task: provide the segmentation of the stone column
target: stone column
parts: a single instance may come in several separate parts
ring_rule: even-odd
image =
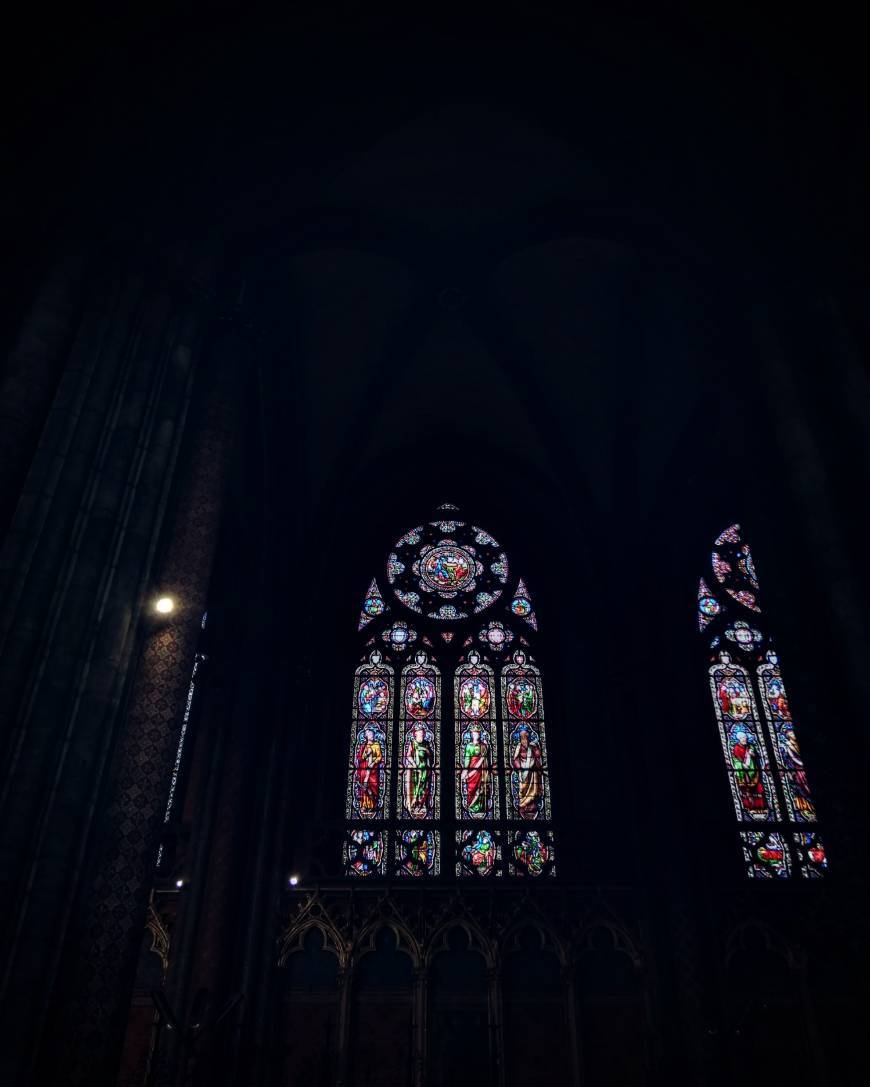
[[[89,284],[83,319],[71,347],[0,558],[0,727],[5,745],[0,770],[0,908],[4,933],[0,1028],[7,1038],[0,1048],[0,1081],[25,1083],[43,1039],[44,1020],[80,884],[133,651],[139,612],[153,582],[153,562],[186,415],[201,313],[187,294],[149,286],[143,278],[107,261],[100,281]]]
[[[240,369],[235,358],[212,347],[201,363],[201,412],[192,422],[179,462],[177,487],[171,514],[165,523],[163,553],[155,564],[151,584],[179,600],[178,616],[145,632],[115,751],[93,873],[84,891],[78,937],[67,961],[67,984],[60,1028],[64,1044],[60,1048],[64,1081],[69,1085],[111,1082],[118,1056],[161,829],[169,779],[189,683],[189,675],[212,568],[234,432],[238,421]]]

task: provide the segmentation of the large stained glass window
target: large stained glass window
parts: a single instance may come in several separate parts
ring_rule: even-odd
[[[749,878],[819,878],[828,866],[819,832],[806,830],[806,824],[816,824],[816,813],[778,658],[759,603],[759,584],[750,547],[744,542],[739,524],[727,527],[714,541],[709,579],[700,578],[697,597],[697,626],[711,649],[710,686],[739,832],[745,871]]]
[[[527,582],[511,578],[508,555],[493,534],[462,519],[456,506],[440,506],[433,518],[404,532],[388,550],[383,578],[372,578],[362,599],[357,625],[366,650],[355,674],[343,865],[348,877],[433,878],[443,874],[471,880],[503,877],[536,878],[555,874],[555,846],[552,826],[541,673],[532,656],[539,623]]]

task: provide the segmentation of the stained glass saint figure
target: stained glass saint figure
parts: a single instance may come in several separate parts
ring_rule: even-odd
[[[735,781],[742,806],[748,813],[767,813],[768,807],[755,743],[745,730],[737,728],[732,732],[731,759]]]
[[[384,764],[384,750],[380,739],[373,727],[368,727],[364,729],[362,740],[358,743],[355,761],[356,769],[356,796],[359,813],[364,818],[371,818],[380,811]]]
[[[407,815],[413,819],[424,819],[428,817],[433,795],[433,769],[434,759],[432,745],[428,737],[426,728],[419,724],[407,737],[404,754],[404,802]]]
[[[483,737],[480,729],[472,725],[464,734],[464,747],[462,756],[461,787],[465,814],[473,818],[484,818],[490,813],[492,798],[491,754],[488,742]]]
[[[512,776],[514,793],[519,813],[523,819],[534,820],[539,814],[543,799],[542,754],[540,746],[532,738],[528,729],[522,728],[513,736],[516,740],[512,755],[512,765],[514,769]]]

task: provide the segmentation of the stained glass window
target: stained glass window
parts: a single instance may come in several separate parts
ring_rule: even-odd
[[[444,503],[432,517],[398,536],[386,556],[386,596],[373,578],[364,595],[358,628],[364,631],[365,654],[356,669],[342,860],[345,875],[355,878],[431,879],[445,873],[472,880],[503,877],[536,878],[556,873],[540,669],[532,658],[538,623],[531,592],[522,578],[509,585],[509,556],[492,533],[463,519],[458,507]]]
[[[544,723],[544,714],[540,671],[531,663],[525,651],[518,650],[513,653],[512,661],[502,669],[501,681],[504,740],[505,789],[510,817],[526,821],[543,820],[549,818],[549,792]]]
[[[369,623],[386,612],[388,608],[378,587],[375,579],[373,579],[366,594],[360,614],[358,626],[360,630]]]
[[[733,664],[728,653],[721,653],[719,662],[710,669],[711,687],[720,728],[720,735],[727,763],[737,819],[748,822],[772,822],[780,817],[772,784],[765,744],[761,734],[757,710],[749,676],[741,666]]]
[[[455,763],[456,815],[459,820],[487,820],[499,817],[499,792],[494,772],[497,754],[495,724],[496,704],[493,668],[483,663],[479,652],[471,651],[456,670],[454,683],[455,701],[454,713],[456,734]]]
[[[385,818],[389,813],[388,770],[390,766],[390,738],[394,696],[394,673],[378,650],[372,650],[367,662],[356,670],[354,689],[354,724],[351,743],[347,805],[347,818],[371,821]]]
[[[402,757],[400,819],[427,820],[438,817],[440,804],[439,784],[440,688],[440,673],[422,649],[417,653],[415,662],[407,665],[402,672]]]
[[[778,657],[769,630],[759,617],[763,614],[758,596],[759,583],[750,547],[743,541],[741,527],[734,523],[716,538],[711,558],[712,582],[700,579],[698,591],[698,627],[714,651],[709,669],[710,685],[736,818],[740,824],[765,824],[764,829],[739,831],[746,875],[752,879],[820,878],[828,867],[823,843],[817,831],[798,828],[818,821]]]

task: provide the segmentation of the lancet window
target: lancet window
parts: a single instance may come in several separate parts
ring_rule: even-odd
[[[817,818],[778,655],[764,621],[758,595],[759,584],[750,548],[743,540],[741,527],[734,523],[715,539],[709,579],[700,578],[697,597],[697,624],[711,651],[709,681],[746,873],[749,878],[820,878],[828,868],[823,843],[817,828]]]

